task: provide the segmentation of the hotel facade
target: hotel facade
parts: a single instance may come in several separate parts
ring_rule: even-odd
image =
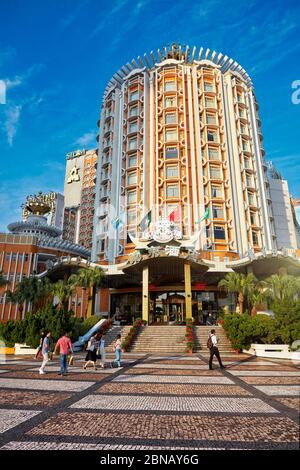
[[[299,273],[299,262],[295,235],[291,235],[292,245],[285,247],[278,243],[274,218],[258,105],[251,80],[245,70],[235,60],[212,51],[175,45],[128,62],[112,78],[105,89],[99,123],[99,141],[92,256],[92,261],[99,263],[109,276],[110,288],[102,292],[102,310],[132,319],[140,315],[150,323],[178,321],[192,316],[199,317],[204,310],[216,312],[226,305],[230,308],[231,300],[218,290],[217,283],[228,272],[253,272],[258,278],[280,272]]]

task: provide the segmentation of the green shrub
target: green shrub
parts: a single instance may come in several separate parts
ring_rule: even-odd
[[[280,302],[282,303],[277,302],[272,305],[272,309],[275,315],[275,324],[283,343],[286,344],[292,344],[292,342],[296,340],[300,340],[300,299],[293,302],[287,301]]]
[[[251,343],[266,344],[270,344],[281,342],[281,341],[274,319],[266,315],[258,315],[251,317],[247,314],[241,315],[234,313],[225,316],[223,326],[226,333],[232,344],[233,348],[237,350],[248,349],[250,348]]]

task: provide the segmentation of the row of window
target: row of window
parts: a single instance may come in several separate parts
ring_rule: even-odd
[[[11,260],[15,262],[17,258],[17,253],[5,253],[5,260],[8,261],[9,261],[11,257]],[[20,253],[18,256],[18,260],[21,262],[23,259],[24,257],[24,262],[27,262],[29,258],[29,254]]]

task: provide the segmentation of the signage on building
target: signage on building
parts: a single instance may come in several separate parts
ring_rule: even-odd
[[[86,154],[86,150],[75,150],[77,151],[70,152],[66,154],[66,158],[69,159],[79,157]]]
[[[73,182],[75,181],[79,181],[80,179],[80,177],[78,173],[79,169],[79,168],[75,166],[70,170],[69,177],[67,178],[67,182],[68,184]]]
[[[57,192],[53,192],[45,193],[40,192],[36,195],[31,195],[27,196],[25,203],[21,205],[22,209],[22,219],[25,221],[30,214],[33,213],[28,209],[32,206],[37,204],[42,205],[49,206],[49,213],[54,212],[55,210],[55,204],[57,197]]]
[[[149,240],[153,240],[159,243],[167,243],[174,239],[182,239],[182,233],[174,223],[167,219],[160,218],[154,225],[154,229],[149,231],[147,237]]]

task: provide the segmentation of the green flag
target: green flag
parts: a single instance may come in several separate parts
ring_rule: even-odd
[[[208,207],[203,215],[200,220],[194,222],[198,224],[199,223],[210,218],[210,208]]]
[[[142,231],[146,230],[146,229],[150,224],[152,220],[152,210],[150,210],[143,218],[140,223],[139,226]]]

